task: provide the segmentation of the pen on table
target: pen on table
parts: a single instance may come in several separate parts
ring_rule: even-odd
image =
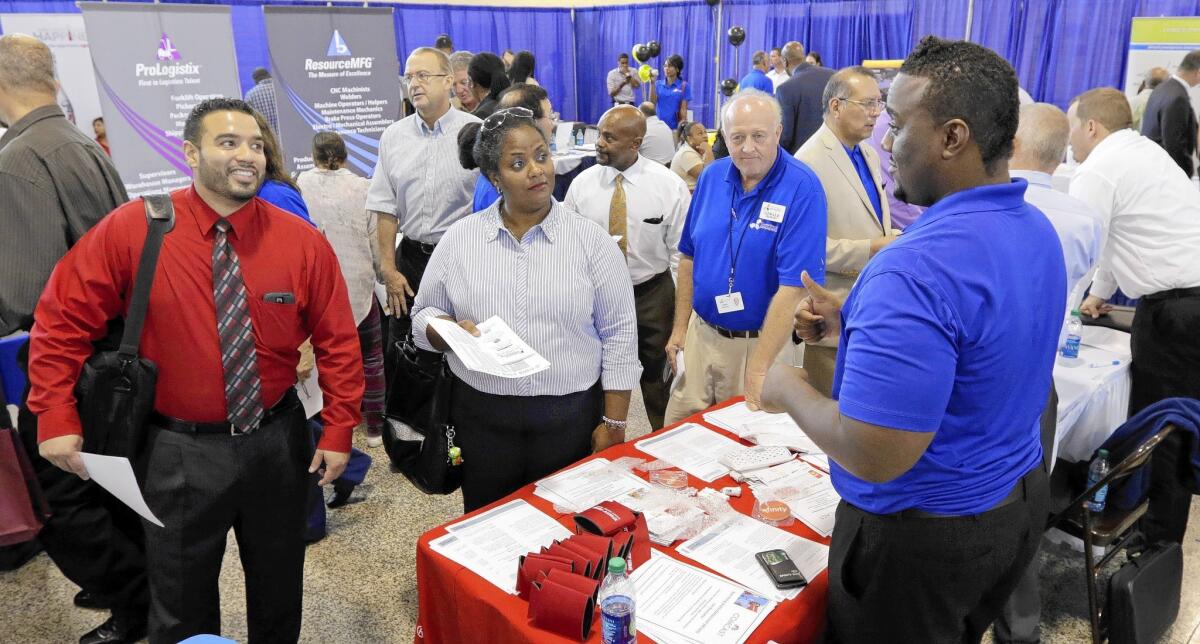
[[[1120,360],[1113,360],[1109,362],[1097,362],[1088,364],[1089,368],[1101,368],[1120,365],[1121,364]]]

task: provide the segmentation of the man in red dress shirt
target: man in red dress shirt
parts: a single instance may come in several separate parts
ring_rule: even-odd
[[[218,575],[229,529],[235,530],[245,573],[250,642],[295,642],[300,634],[307,484],[320,472],[322,486],[338,477],[347,464],[352,428],[359,423],[363,380],[358,337],[335,254],[317,229],[255,197],[266,172],[262,136],[249,106],[237,99],[212,99],[197,105],[186,122],[184,152],[195,177],[192,187],[171,193],[177,221],[163,242],[141,343],[141,354],[158,365],[156,400],[145,449],[144,496],[165,527],[145,523],[150,594],[150,642],[176,642],[196,634],[220,632]],[[38,415],[40,453],[58,467],[88,477],[79,455],[83,439],[73,391],[81,368],[109,320],[124,314],[147,229],[142,202],[135,200],[116,209],[81,240],[57,266],[36,309],[31,341],[29,408]],[[314,451],[294,389],[300,343],[311,336],[324,398],[325,433]]]

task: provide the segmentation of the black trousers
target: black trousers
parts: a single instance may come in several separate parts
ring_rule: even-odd
[[[19,432],[52,513],[37,537],[47,554],[67,578],[84,590],[105,597],[111,602],[113,614],[126,623],[143,623],[146,619],[149,596],[147,584],[144,538],[139,516],[96,484],[60,469],[39,455],[37,437],[38,419],[23,403],[19,408],[18,420]],[[23,370],[26,365],[27,345],[17,355]]]
[[[638,357],[643,369],[640,380],[640,386],[650,426],[653,431],[662,428],[665,410],[669,399],[670,385],[668,363],[665,348],[673,326],[675,289],[669,269],[634,288],[637,322],[638,344]]]
[[[912,517],[903,512],[892,515],[871,514],[843,501],[838,507],[829,558],[829,579],[826,642],[883,644],[979,642],[1034,557],[1046,517],[1048,494],[1046,474],[1039,464],[1017,484],[1025,487],[1023,498],[978,515],[948,518]]]
[[[398,271],[406,278],[415,296],[418,291],[425,270],[432,252],[431,246],[417,243],[404,238],[396,250],[395,260]],[[411,317],[406,314],[396,316],[394,311],[392,316],[387,316],[383,326],[384,366],[386,391],[390,392],[394,377],[396,361],[395,343],[406,337],[411,328]],[[440,365],[440,358],[434,353],[427,362]],[[415,299],[405,297],[410,311]]]
[[[1132,383],[1130,409],[1131,416],[1154,403],[1169,397],[1200,398],[1200,295],[1170,291],[1141,297],[1137,305],[1132,330]],[[1183,434],[1176,432],[1159,445],[1152,455],[1148,511],[1142,520],[1142,528],[1150,544],[1159,541],[1182,543],[1186,531],[1192,495],[1193,476]]]
[[[489,504],[590,454],[592,431],[599,425],[603,410],[603,392],[599,384],[584,391],[558,396],[502,396],[480,392],[456,378],[451,392],[450,421],[456,428],[456,444],[462,449],[464,511],[469,512]]]
[[[307,472],[314,450],[301,406],[289,390],[294,407],[276,415],[257,430],[246,435],[184,434],[151,426],[146,460],[144,494],[148,505],[166,527],[145,523],[151,602],[149,639],[152,644],[173,644],[196,634],[221,632],[218,577],[230,528],[234,530],[245,575],[249,643],[295,643],[299,637],[302,613],[304,545],[307,494],[314,477]]]

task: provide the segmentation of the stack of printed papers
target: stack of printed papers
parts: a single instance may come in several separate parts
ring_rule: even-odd
[[[649,489],[649,484],[627,470],[613,466],[607,459],[598,458],[540,480],[535,487],[536,495],[572,512],[582,512],[604,501],[618,500],[630,494]]]
[[[527,344],[499,317],[494,316],[476,326],[481,336],[474,336],[454,322],[439,318],[431,318],[428,323],[448,345],[458,359],[470,370],[504,378],[518,378],[528,376],[549,369],[550,363]]]
[[[658,435],[636,442],[636,447],[643,452],[669,463],[706,482],[710,483],[729,473],[729,469],[720,463],[719,459],[728,452],[747,449],[744,446],[705,427],[694,423],[688,423]]]

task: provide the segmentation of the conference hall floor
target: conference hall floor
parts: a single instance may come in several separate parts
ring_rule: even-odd
[[[303,642],[335,642],[374,643],[411,642],[416,618],[415,543],[421,533],[461,514],[461,495],[427,496],[414,489],[401,475],[389,473],[382,448],[368,450],[375,460],[365,484],[356,491],[350,505],[329,512],[329,536],[307,549]],[[69,643],[105,619],[106,614],[74,608],[70,600],[78,588],[68,581],[43,553],[18,571],[0,574],[0,623],[3,627],[2,641],[17,643]],[[1045,560],[1041,576],[1043,601],[1042,641],[1047,644],[1073,644],[1089,641],[1081,554],[1056,547],[1040,555]],[[1179,618],[1161,642],[1173,644],[1200,644],[1200,500],[1194,502],[1185,551],[1183,598]],[[234,541],[231,533],[222,573],[222,607],[224,636],[246,641],[244,584]],[[636,390],[631,408],[630,438],[637,437],[649,430],[640,398]],[[356,446],[365,449],[363,436],[356,436]]]

